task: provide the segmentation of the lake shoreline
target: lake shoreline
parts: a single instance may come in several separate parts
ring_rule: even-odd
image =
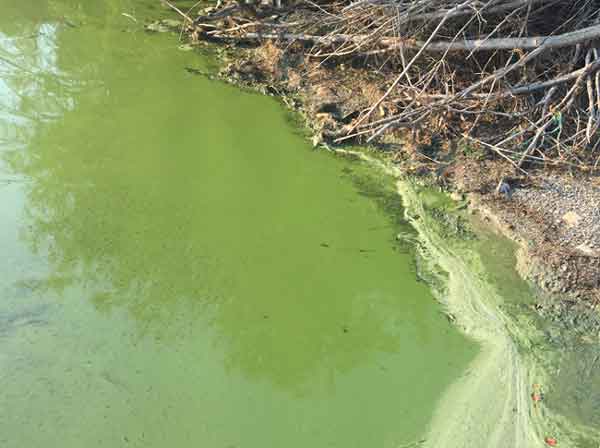
[[[575,244],[600,222],[583,223],[576,217],[569,221],[570,209],[582,204],[588,211],[598,190],[591,179],[577,178],[580,194],[569,195],[568,189],[575,182],[565,173],[538,172],[534,177],[510,176],[503,160],[482,160],[456,150],[442,164],[421,153],[410,155],[398,150],[405,142],[397,141],[377,146],[372,157],[347,146],[334,145],[343,117],[344,102],[332,94],[337,83],[343,83],[345,79],[331,78],[312,83],[299,83],[290,67],[286,65],[287,75],[282,78],[273,67],[280,59],[274,46],[266,45],[258,48],[229,47],[219,54],[224,66],[218,73],[198,73],[279,98],[286,107],[301,116],[314,146],[346,156],[361,158],[374,162],[396,178],[411,178],[447,192],[472,214],[479,215],[488,226],[518,244],[516,268],[522,278],[534,284],[540,294],[534,311],[545,318],[556,320],[569,332],[569,324],[581,316],[593,313],[599,290],[597,279],[600,274],[596,244]],[[465,333],[482,344],[482,352],[473,363],[466,378],[462,378],[450,388],[440,403],[424,446],[468,446],[486,441],[490,447],[500,447],[512,442],[517,446],[543,446],[549,428],[565,427],[561,419],[548,410],[542,411],[531,402],[532,384],[551,382],[545,370],[536,364],[535,356],[524,358],[519,353],[522,344],[530,344],[529,328],[519,328],[519,323],[498,308],[498,303],[487,304],[476,294],[476,289],[470,292],[470,303],[439,298]],[[462,268],[457,254],[441,254],[441,246],[431,242],[419,222],[409,218],[430,250],[437,253],[433,259],[447,258],[441,265],[450,275],[459,278],[449,284],[477,282],[475,275]],[[549,180],[563,189],[559,193],[562,209],[557,220],[551,212],[557,201],[543,200]],[[510,199],[497,193],[496,186],[500,181],[508,183],[512,194]],[[502,395],[502,413],[493,413],[499,398],[495,391],[508,386],[507,393]],[[586,328],[586,333],[597,339],[600,321],[595,321]],[[481,414],[487,416],[480,429],[464,433],[464,426],[479,426]],[[550,435],[558,435],[562,443],[570,440],[568,432],[558,430]],[[409,190],[399,187],[399,193],[406,203],[410,195]],[[460,299],[465,297],[455,292],[449,296]],[[458,407],[465,411],[456,417]],[[494,436],[490,446],[489,429]]]
[[[415,185],[410,181],[398,180],[398,191],[406,207],[406,217],[419,233],[421,257],[427,265],[423,268],[434,278],[433,287],[438,299],[453,317],[455,323],[465,334],[478,342],[481,347],[480,353],[463,376],[447,390],[439,404],[430,426],[426,447],[444,446],[450,448],[468,446],[484,446],[488,448],[498,448],[506,446],[542,446],[543,438],[557,429],[538,418],[529,399],[530,386],[539,380],[535,367],[520,353],[512,318],[501,309],[503,299],[487,279],[485,270],[476,258],[471,256],[469,248],[440,229],[440,218],[424,205]]]
[[[538,307],[505,306],[515,298],[505,296],[499,289],[498,280],[491,281],[489,267],[484,265],[480,257],[496,255],[483,252],[472,253],[470,238],[483,236],[473,221],[460,219],[471,214],[441,191],[440,196],[450,199],[448,206],[435,211],[425,206],[419,191],[434,191],[431,185],[409,176],[398,167],[364,152],[330,147],[334,154],[359,160],[393,179],[404,206],[404,217],[417,232],[417,252],[420,263],[418,274],[429,286],[448,317],[465,335],[478,343],[482,349],[464,373],[441,397],[428,430],[418,446],[439,447],[485,446],[491,448],[509,446],[545,446],[544,439],[556,439],[574,446],[588,447],[587,443],[600,438],[600,434],[587,422],[572,420],[561,414],[561,410],[532,398],[538,396],[556,397],[564,386],[557,379],[557,372],[565,362],[572,363],[574,358],[563,359],[561,351],[574,353],[573,345],[582,344],[581,333],[592,334],[599,324],[595,320],[577,333],[569,324],[574,318],[582,320],[589,315],[587,308],[568,308],[567,314],[541,317],[546,322],[557,326],[559,335],[549,344],[542,324],[531,319],[531,314],[539,312]],[[484,207],[478,209],[476,218],[494,238],[510,240],[497,223],[491,220]],[[578,356],[575,361],[583,371],[588,371],[595,356],[588,353],[584,356]],[[590,378],[581,381],[584,388],[593,388]],[[535,294],[537,300],[552,300],[546,296]],[[518,249],[515,258],[519,264],[523,262]],[[582,397],[569,396],[567,400],[578,400]],[[508,267],[521,276],[513,264]],[[502,277],[499,282],[512,280]],[[588,347],[595,345],[587,340]]]
[[[464,148],[457,147],[458,142],[449,142],[443,156],[441,149],[411,141],[408,135],[370,146],[382,158],[408,176],[413,176],[446,191],[458,200],[466,200],[471,213],[479,213],[503,234],[520,245],[518,270],[524,279],[532,282],[549,299],[540,304],[548,312],[568,315],[573,306],[584,306],[593,310],[600,301],[600,214],[596,206],[600,198],[600,180],[581,173],[551,170],[538,170],[527,176],[514,174],[510,165],[502,159],[483,159]],[[367,99],[338,93],[354,80],[368,90],[368,74],[349,68],[337,74],[323,69],[315,69],[309,79],[303,81],[297,63],[269,42],[261,46],[245,48],[231,44],[219,45],[203,41],[194,42],[212,49],[216,48],[223,67],[216,73],[196,72],[200,75],[223,80],[241,87],[279,98],[287,108],[300,115],[309,138],[315,148],[353,148],[338,141],[349,121],[344,111],[356,108],[356,101],[367,103]],[[498,193],[498,186],[502,181],[510,186],[510,198]]]

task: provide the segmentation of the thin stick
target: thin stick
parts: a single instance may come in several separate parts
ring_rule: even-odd
[[[172,4],[167,0],[160,0],[164,3],[169,7],[175,11],[180,15],[190,22],[193,23],[193,21],[190,17],[175,6]]]
[[[466,134],[462,135],[468,139],[472,141],[483,145],[493,150],[502,157],[511,163],[515,168],[523,173],[528,176],[529,173],[516,164],[512,159],[505,155],[502,149],[496,146],[470,136]]]

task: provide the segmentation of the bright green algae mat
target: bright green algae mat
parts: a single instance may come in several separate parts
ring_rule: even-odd
[[[0,446],[7,448],[60,447],[312,447],[396,447],[422,438],[437,401],[478,350],[449,324],[424,283],[417,282],[411,249],[394,242],[395,232],[408,230],[355,182],[354,164],[310,149],[276,101],[189,74],[184,67],[202,68],[203,60],[195,53],[178,51],[175,36],[146,34],[126,13],[138,19],[164,12],[152,8],[159,2],[114,0],[101,2],[3,0],[0,22],[0,433]]]

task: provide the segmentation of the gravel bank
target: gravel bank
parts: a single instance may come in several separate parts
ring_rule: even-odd
[[[574,176],[552,172],[542,172],[529,176],[511,176],[511,169],[500,161],[486,160],[463,160],[455,161],[451,168],[447,183],[449,188],[468,194],[473,209],[495,224],[507,236],[520,244],[518,268],[523,277],[530,280],[546,293],[566,304],[584,301],[594,305],[600,302],[600,179],[596,177]],[[511,198],[496,193],[496,187],[502,178],[511,185]]]
[[[558,233],[551,236],[563,249],[578,251],[583,255],[588,255],[592,257],[600,257],[600,187],[595,185],[590,180],[572,179],[555,176],[550,176],[541,179],[538,185],[516,190],[513,197],[516,203],[531,210],[534,214],[545,215],[548,225],[552,225]]]

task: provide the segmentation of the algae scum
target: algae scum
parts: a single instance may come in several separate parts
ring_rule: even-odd
[[[98,3],[69,0],[1,0],[0,40],[0,448],[79,447],[367,447],[510,446],[513,440],[533,440],[520,446],[544,446],[542,435],[558,436],[561,446],[595,447],[598,405],[595,344],[581,345],[579,334],[554,336],[559,326],[532,313],[533,293],[514,273],[513,247],[468,221],[447,198],[425,189],[404,195],[412,224],[421,231],[419,240],[407,222],[395,185],[371,167],[310,149],[277,102],[193,74],[209,70],[212,60],[179,46],[175,36],[144,33],[143,22],[166,16],[155,0],[106,0]],[[530,386],[541,379],[548,397],[540,407],[531,406]],[[484,349],[463,336],[451,321],[481,342]],[[419,276],[435,286],[442,308]]]
[[[185,67],[203,69],[204,60],[192,52],[179,51],[174,37],[144,33],[141,18],[164,13],[154,1],[3,0],[0,32],[0,447],[132,447],[395,447],[421,440],[440,397],[474,357],[478,349],[447,321],[425,284],[417,282],[410,245],[395,243],[395,234],[410,231],[406,223],[388,217],[365,185],[354,182],[356,165],[310,149],[275,101],[194,76]]]

